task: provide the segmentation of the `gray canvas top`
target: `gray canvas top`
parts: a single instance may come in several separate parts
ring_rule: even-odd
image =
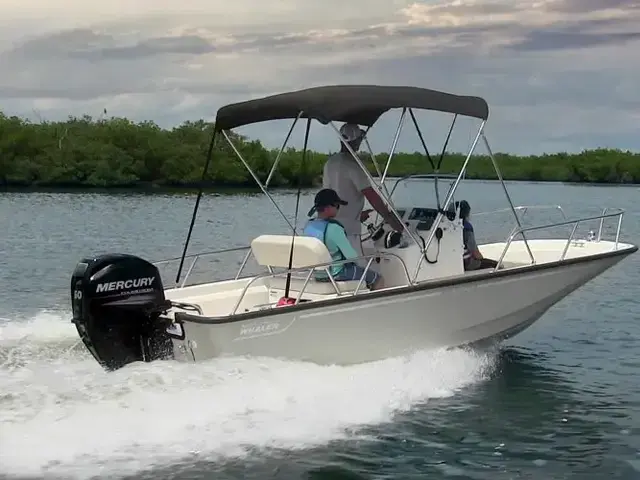
[[[354,123],[371,127],[382,114],[391,109],[403,107],[447,112],[487,120],[489,112],[487,102],[480,97],[462,96],[416,87],[400,86],[352,85],[336,85],[310,88],[227,105],[218,110],[215,123],[216,131],[227,130],[258,122],[283,119],[294,119],[303,111],[302,118],[312,118],[324,124],[334,121]]]

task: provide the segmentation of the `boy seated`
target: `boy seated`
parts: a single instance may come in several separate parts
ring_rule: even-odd
[[[309,218],[316,212],[318,217],[309,221],[303,231],[303,235],[317,238],[324,243],[334,261],[355,259],[359,256],[349,241],[344,228],[335,218],[341,205],[347,205],[347,202],[341,199],[335,190],[326,188],[319,191],[314,199],[314,205],[308,214]],[[331,274],[336,281],[359,281],[365,273],[365,269],[354,262],[344,262],[330,267]],[[383,287],[382,277],[376,272],[370,269],[366,273],[364,281],[369,289],[375,290]],[[316,271],[316,281],[331,281],[324,271]]]

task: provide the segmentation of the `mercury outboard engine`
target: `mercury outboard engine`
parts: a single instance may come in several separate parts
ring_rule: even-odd
[[[161,317],[171,306],[171,302],[165,299],[163,286],[158,269],[151,263],[132,255],[122,254],[109,254],[91,258],[82,259],[76,266],[71,279],[71,293],[73,317],[72,321],[85,345],[99,363],[107,370],[115,370],[135,361],[151,361],[172,356],[172,342],[165,332],[169,320]]]

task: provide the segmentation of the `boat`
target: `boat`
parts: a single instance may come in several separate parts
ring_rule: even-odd
[[[604,210],[601,215],[524,227],[518,213],[524,207],[514,205],[484,130],[490,111],[485,99],[410,86],[334,85],[303,89],[232,104],[219,108],[203,171],[203,180],[215,154],[217,140],[226,141],[264,193],[289,224],[290,230],[282,234],[260,234],[240,250],[247,250],[240,270],[226,280],[186,283],[200,254],[186,255],[203,190],[199,189],[174,284],[166,287],[159,273],[159,264],[133,255],[115,253],[83,258],[74,269],[71,279],[72,320],[86,348],[108,372],[132,363],[171,359],[181,362],[196,363],[223,356],[262,356],[326,364],[346,365],[405,355],[420,349],[463,347],[504,341],[529,327],[557,302],[639,249],[636,245],[619,241],[624,210]],[[383,289],[370,290],[361,281],[316,281],[315,273],[331,266],[331,257],[322,241],[298,234],[267,190],[280,158],[278,154],[264,184],[231,140],[233,128],[275,120],[293,121],[279,154],[283,152],[297,121],[307,121],[301,162],[305,161],[311,122],[315,121],[334,130],[393,214],[407,226],[404,243],[389,242],[391,228],[378,218],[363,227],[363,265],[380,273],[386,281]],[[484,256],[498,260],[495,267],[465,272],[463,262],[462,223],[454,196],[479,142],[485,146],[516,224],[503,241],[479,245]],[[410,117],[434,172],[437,204],[395,206],[385,182],[401,130]],[[362,159],[341,136],[336,122],[356,123],[366,130],[363,146],[371,150],[366,134],[384,113],[401,109],[400,119],[384,169],[370,152],[378,176],[372,176]],[[459,173],[453,177],[444,199],[438,194],[438,171],[457,117],[472,118],[480,124]],[[439,161],[434,164],[413,111],[430,110],[454,116]],[[572,230],[566,238],[533,238],[535,232],[560,226]],[[577,226],[599,221],[599,230],[582,239],[576,236]],[[242,272],[250,255],[264,271],[243,276]],[[602,234],[604,221],[617,221],[615,238],[605,239]],[[183,277],[187,257],[193,261]]]

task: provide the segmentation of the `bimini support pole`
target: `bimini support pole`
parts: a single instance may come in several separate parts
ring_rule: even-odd
[[[207,157],[201,178],[201,184],[197,196],[192,215],[192,217],[180,262],[176,278],[176,284],[180,282],[180,277],[191,236],[203,191],[203,185],[205,177],[209,167],[217,134],[217,129],[214,124],[214,129],[208,151]]]
[[[388,209],[401,224],[402,222],[402,218],[398,213],[387,195],[383,193],[381,188],[373,178],[362,161],[357,154],[349,144],[342,136],[339,130],[335,125],[333,121],[328,122],[336,133],[341,142],[353,157],[356,161],[369,181],[371,187],[385,202]],[[412,240],[421,248],[421,244],[415,236],[409,229],[405,229],[405,233],[409,235]]]
[[[505,183],[502,176],[501,171],[487,139],[483,131],[482,134],[482,138],[493,165],[506,197],[516,221],[517,224],[524,241],[527,250],[533,265],[536,263],[533,255],[524,232],[522,232],[522,225],[515,208]]]
[[[364,141],[364,142],[371,157],[372,161],[373,164],[379,177],[381,177],[382,173],[380,169],[375,155],[368,139],[365,132]]]
[[[281,215],[285,221],[293,231],[294,227],[289,221],[278,205],[257,176],[253,171],[248,163],[231,140],[226,131],[223,130],[222,133],[228,143],[234,151],[237,156],[243,164],[259,187],[262,191],[269,199]]]
[[[266,180],[264,185],[266,190],[268,187],[270,182],[276,170],[280,160],[283,152],[289,140],[295,126],[303,113],[301,110],[298,115],[294,120],[283,143],[279,152],[274,162]]]
[[[374,159],[374,165],[379,177],[381,190],[382,188],[391,202],[392,192],[389,192],[385,182],[390,164],[395,152],[400,135],[406,119],[406,107],[404,107],[392,142],[387,160],[383,172],[380,171]],[[365,137],[365,141],[373,159],[373,152],[366,136]],[[376,214],[374,224],[377,224],[380,215],[377,211]],[[370,127],[366,128],[368,133]]]
[[[450,138],[458,116],[458,114],[455,114],[452,121],[450,128],[442,149],[439,159],[438,158],[437,171],[439,172]],[[437,202],[439,203],[439,192],[437,182],[437,173],[436,175],[436,186],[435,184]],[[451,188],[452,184],[448,187]]]
[[[295,242],[298,215],[302,184],[302,178],[306,171],[306,160],[309,134],[310,130],[311,118],[308,118],[307,121],[304,140],[304,144],[298,178],[298,187],[297,191],[294,221],[294,228],[292,237],[289,261],[284,296],[281,302],[286,302],[286,304],[290,304],[289,293],[290,293],[291,271],[293,263],[294,246]],[[296,303],[300,299],[298,298],[293,302]]]
[[[482,121],[471,147],[468,153],[457,177],[453,185],[449,190],[445,199],[444,203],[435,218],[430,230],[429,236],[422,249],[422,255],[416,269],[413,280],[414,283],[416,280],[422,264],[426,257],[426,253],[435,235],[438,226],[439,226],[453,196],[465,172],[472,155],[483,132],[486,121]]]
[[[434,185],[436,196],[437,208],[440,209],[441,205],[439,196],[438,179],[438,167],[434,164],[427,146],[418,123],[412,108],[409,110],[410,115],[418,136],[424,149],[425,153],[434,173]]]
[[[381,171],[375,155],[372,148],[367,136],[370,127],[367,127],[364,136],[364,142],[371,157],[372,162],[379,178],[383,177],[382,176],[382,171]],[[388,194],[388,190],[382,181],[381,184],[382,186]]]
[[[387,161],[385,165],[385,168],[380,180],[380,184],[383,185],[385,181],[391,161],[395,153],[401,132],[404,126],[406,118],[406,112],[408,108],[404,107],[394,136]]]
[[[382,173],[379,166],[375,155],[368,139],[368,135],[369,131],[371,128],[371,126],[367,126],[367,127],[364,134],[363,135],[363,141],[371,157],[371,159],[375,169],[378,176],[381,177]]]

